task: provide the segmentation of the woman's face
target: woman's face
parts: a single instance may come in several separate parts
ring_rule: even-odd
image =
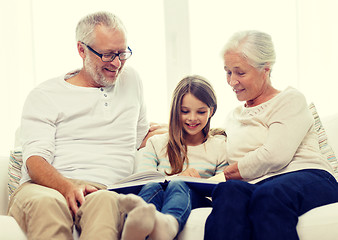
[[[239,54],[235,52],[227,52],[224,56],[224,68],[226,72],[227,76],[227,83],[231,86],[237,97],[238,101],[245,101],[247,106],[250,107],[258,105],[266,101],[265,97],[266,92],[270,84],[269,78],[268,78],[270,70],[269,68],[263,68],[262,70],[258,70],[249,64],[246,59]]]

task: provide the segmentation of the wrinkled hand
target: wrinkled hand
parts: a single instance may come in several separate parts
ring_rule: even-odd
[[[201,177],[196,169],[192,168],[189,168],[187,169],[178,175],[181,176],[187,176],[192,177],[201,178]]]
[[[232,179],[239,180],[243,179],[240,174],[238,167],[238,163],[233,163],[235,164],[232,164],[226,167],[223,172],[224,172],[225,178],[227,180]]]
[[[74,217],[80,206],[84,203],[85,199],[85,196],[90,193],[97,191],[98,189],[90,185],[79,184],[75,184],[75,183],[69,181],[63,188],[60,192],[65,198],[68,204],[68,206]]]

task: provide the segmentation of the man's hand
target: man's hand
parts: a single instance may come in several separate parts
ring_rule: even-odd
[[[76,214],[79,208],[83,203],[85,201],[84,197],[90,193],[98,190],[94,187],[89,185],[77,184],[73,181],[63,176],[51,165],[43,158],[39,156],[32,156],[26,160],[26,165],[30,176],[33,182],[40,185],[54,189],[60,192],[65,198],[68,204],[68,206],[72,214]]]
[[[150,125],[149,131],[148,132],[139,148],[139,149],[145,147],[147,141],[150,137],[158,134],[162,134],[168,132],[168,124],[160,124],[151,122]]]
[[[192,177],[201,178],[201,177],[196,169],[192,168],[189,168],[187,169],[178,175],[181,176],[187,176]]]
[[[225,168],[223,172],[224,172],[225,178],[227,180],[232,179],[239,180],[243,179],[240,174],[238,167],[238,163],[237,162],[235,163],[230,165]]]
[[[77,212],[80,206],[83,204],[85,200],[85,196],[90,193],[97,191],[98,189],[90,185],[78,184],[68,181],[63,188],[59,190],[60,192],[65,198],[68,204],[68,206],[74,217]]]

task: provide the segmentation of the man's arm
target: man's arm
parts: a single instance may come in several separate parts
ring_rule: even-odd
[[[32,156],[27,159],[26,164],[29,174],[33,182],[56,190],[60,192],[65,198],[72,213],[75,214],[78,210],[79,206],[81,206],[85,200],[84,196],[91,192],[98,191],[95,187],[88,185],[77,185],[68,179],[63,176],[50,164],[43,158],[39,156]]]
[[[158,134],[162,134],[168,132],[168,125],[166,124],[159,124],[151,122],[149,130],[147,134],[144,138],[139,148],[140,149],[144,147],[145,147],[147,141],[150,137],[155,135]]]

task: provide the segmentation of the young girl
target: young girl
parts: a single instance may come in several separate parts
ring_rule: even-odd
[[[222,172],[227,163],[226,159],[225,134],[212,136],[209,132],[210,128],[210,119],[215,114],[217,107],[216,97],[213,88],[207,80],[200,76],[190,76],[181,80],[174,91],[172,100],[168,133],[152,136],[148,141],[143,151],[143,157],[138,166],[138,172],[151,170],[163,172],[168,175],[179,175],[203,178],[208,178]],[[182,181],[171,181],[164,186],[159,183],[150,183],[145,185],[137,196],[132,194],[120,196],[120,207],[128,214],[123,231],[121,240],[138,239],[142,240],[149,235],[151,239],[172,240],[183,228],[192,209],[205,206],[210,206],[210,202],[205,197],[191,189]]]

